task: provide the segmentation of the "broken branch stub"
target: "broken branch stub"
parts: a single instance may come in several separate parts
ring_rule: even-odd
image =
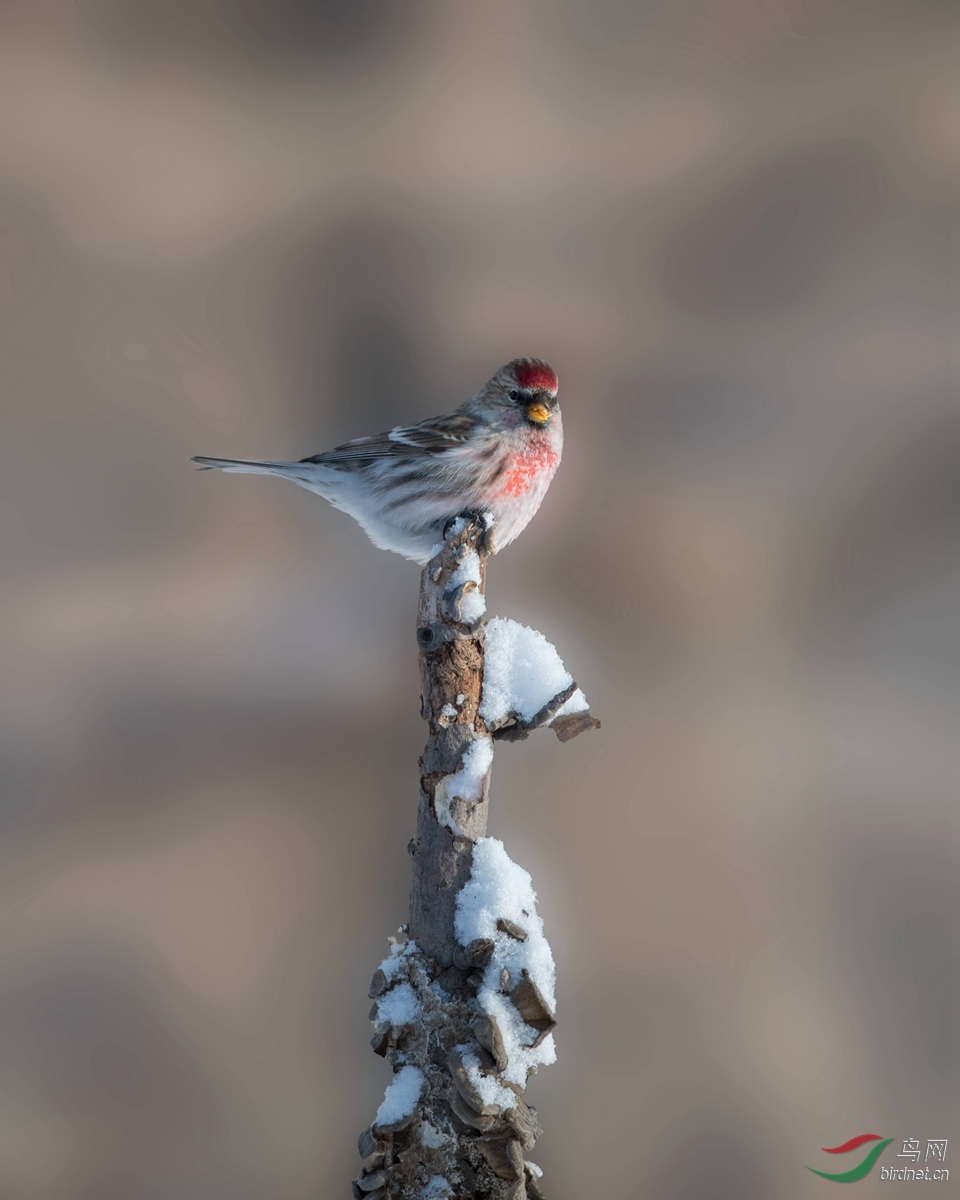
[[[601,727],[601,722],[587,711],[581,711],[560,716],[555,718],[550,726],[554,731],[559,741],[566,742],[570,740],[589,729]]]
[[[546,726],[552,728],[561,742],[568,741],[590,728],[600,728],[601,722],[586,710],[557,716],[561,709],[579,688],[575,680],[560,691],[527,721],[519,712],[512,711],[490,726],[491,736],[496,740],[514,741],[525,740],[534,729]]]

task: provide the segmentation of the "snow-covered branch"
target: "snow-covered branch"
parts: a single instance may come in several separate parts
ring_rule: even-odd
[[[390,1061],[395,1073],[374,1120],[358,1141],[364,1165],[352,1187],[355,1200],[439,1200],[474,1197],[490,1200],[540,1200],[539,1168],[524,1158],[542,1131],[535,1112],[522,1098],[530,1075],[555,1059],[555,971],[529,874],[510,860],[501,842],[485,836],[494,739],[516,740],[539,726],[551,726],[563,741],[598,724],[553,646],[537,632],[498,617],[484,624],[487,524],[481,517],[456,520],[422,575],[417,634],[420,656],[422,714],[429,724],[429,738],[422,757],[417,832],[409,847],[414,862],[409,926],[372,977],[373,1050]]]

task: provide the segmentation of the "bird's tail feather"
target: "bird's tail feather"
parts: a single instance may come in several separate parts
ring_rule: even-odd
[[[272,461],[238,460],[200,456],[193,456],[192,461],[199,464],[201,470],[220,469],[227,472],[285,476],[289,477],[297,474],[298,463]]]

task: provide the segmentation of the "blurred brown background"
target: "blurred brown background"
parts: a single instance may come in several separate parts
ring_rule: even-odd
[[[551,1198],[802,1199],[833,1187],[803,1169],[852,1166],[818,1151],[863,1132],[898,1138],[950,1136],[949,778],[956,768],[959,417],[948,392],[948,171],[953,158],[949,5],[918,0],[611,0],[440,5],[412,0],[40,0],[0,10],[0,318],[2,322],[2,795],[0,807],[0,1196],[5,1200],[316,1200],[343,1196],[388,1074],[369,1049],[367,982],[405,912],[420,748],[414,621],[418,568],[372,548],[348,518],[282,481],[195,473],[189,454],[292,457],[454,406],[514,354],[545,356],[559,371],[568,444],[563,467],[536,522],[492,567],[489,608],[543,629],[586,690],[604,728],[565,747],[546,735],[497,751],[491,830],[533,875],[559,968],[559,1061],[530,1086],[547,1132],[536,1151]]]

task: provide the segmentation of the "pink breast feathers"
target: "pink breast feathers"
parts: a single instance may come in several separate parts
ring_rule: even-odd
[[[517,454],[510,462],[503,477],[498,495],[520,497],[527,494],[535,484],[549,482],[558,464],[558,453],[546,447],[541,446]]]

